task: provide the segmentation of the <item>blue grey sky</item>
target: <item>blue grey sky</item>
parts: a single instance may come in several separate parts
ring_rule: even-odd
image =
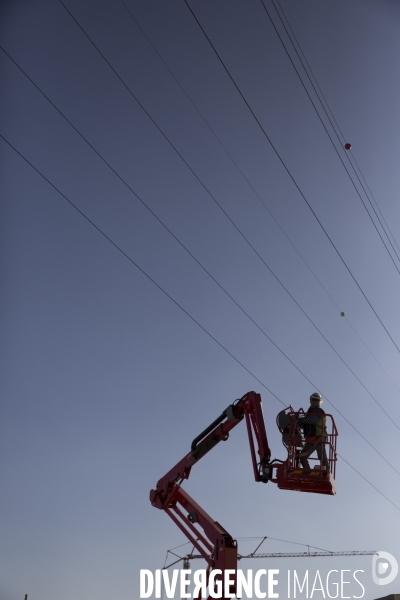
[[[400,248],[399,39],[400,5],[396,0],[279,1],[340,128],[338,140],[288,40],[271,0],[187,1],[251,109],[252,114],[200,28],[184,0],[34,0],[2,0],[0,17],[1,134],[1,241],[0,600],[104,600],[139,599],[139,570],[162,568],[167,549],[186,543],[184,537],[168,517],[151,506],[147,495],[158,479],[189,451],[191,441],[233,401],[252,389],[262,394],[268,436],[273,456],[286,457],[274,419],[283,406],[307,407],[309,394],[317,389],[323,394],[325,411],[334,414],[339,431],[336,497],[286,492],[254,482],[244,424],[196,466],[184,488],[239,541],[239,552],[253,551],[260,535],[333,550],[385,550],[400,559],[400,467],[398,463],[400,432]],[[335,559],[243,561],[242,569],[274,568],[326,573],[332,569],[364,570],[365,600],[400,591],[399,578],[384,588],[372,583],[370,556]],[[267,8],[333,141],[334,148],[267,15]],[[304,548],[270,539],[262,545],[266,552],[298,551]],[[373,195],[368,199],[352,168],[355,159]],[[350,594],[359,595],[360,587],[349,586]]]

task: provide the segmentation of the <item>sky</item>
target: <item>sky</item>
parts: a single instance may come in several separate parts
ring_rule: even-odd
[[[191,441],[235,400],[252,389],[261,394],[272,457],[286,458],[274,418],[285,405],[307,408],[309,395],[318,389],[339,430],[336,496],[297,493],[255,483],[244,424],[196,465],[183,488],[238,541],[240,554],[251,553],[264,535],[263,552],[302,552],[309,546],[332,550],[384,550],[400,560],[400,468],[398,463],[400,432],[400,320],[399,104],[400,6],[396,0],[274,1],[270,0],[113,0],[2,0],[0,19],[1,374],[0,437],[0,600],[103,600],[137,600],[140,569],[161,569],[169,548],[185,554],[192,548],[172,521],[149,503],[149,491],[190,449]],[[285,598],[286,571],[326,575],[331,570],[360,571],[366,600],[400,592],[400,577],[384,587],[372,582],[371,556],[340,558],[242,560],[241,569],[281,569],[280,598]],[[300,46],[314,77],[312,86],[289,39],[288,30]],[[354,581],[346,587],[349,597],[361,595]],[[315,91],[329,103],[325,113]]]

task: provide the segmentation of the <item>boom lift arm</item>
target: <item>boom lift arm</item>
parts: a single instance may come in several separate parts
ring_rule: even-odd
[[[237,542],[231,536],[218,522],[213,520],[181,487],[182,482],[189,477],[192,467],[206,454],[220,442],[228,440],[230,431],[244,419],[246,423],[255,480],[264,483],[271,481],[278,484],[280,488],[333,494],[330,473],[316,472],[310,484],[306,482],[311,477],[311,472],[293,468],[293,451],[286,461],[271,460],[271,454],[268,443],[260,395],[252,391],[228,406],[215,421],[193,440],[190,452],[159,480],[155,489],[150,491],[150,500],[153,506],[166,512],[182,531],[208,564],[208,573],[213,569],[220,569],[222,582],[225,570],[230,569],[237,570]],[[235,593],[237,583],[233,583],[228,591],[223,589],[223,599],[226,593]],[[288,410],[293,423],[297,416],[291,407]],[[327,482],[330,491],[326,491]],[[295,484],[291,483],[294,476]]]

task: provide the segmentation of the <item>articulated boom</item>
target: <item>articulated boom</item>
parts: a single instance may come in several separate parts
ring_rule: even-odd
[[[295,450],[289,434],[288,457],[286,461],[271,461],[271,454],[268,444],[260,394],[250,392],[229,406],[215,421],[193,440],[190,452],[163,477],[158,481],[156,489],[150,491],[150,500],[153,506],[165,511],[182,531],[208,564],[208,573],[213,569],[220,569],[222,574],[219,578],[223,583],[223,573],[228,569],[237,570],[237,543],[223,527],[209,516],[181,487],[182,482],[189,477],[192,467],[198,461],[221,441],[227,441],[231,430],[244,419],[246,423],[255,480],[265,483],[271,481],[278,484],[279,488],[334,494],[333,479],[329,472],[317,471],[298,469],[294,462]],[[236,592],[236,582],[227,590],[223,590],[223,595]],[[290,422],[295,422],[297,415],[289,406]],[[336,460],[336,456],[331,453],[332,460]]]

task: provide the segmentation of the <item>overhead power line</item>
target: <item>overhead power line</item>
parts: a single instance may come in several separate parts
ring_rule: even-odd
[[[317,108],[296,66],[293,61],[291,56],[265,4],[264,0],[260,0],[263,7],[296,73],[315,111],[338,157],[365,209],[388,254],[400,276],[400,270],[393,258],[358,189],[337,148]],[[303,62],[277,9],[273,0],[271,1],[296,53],[326,115],[341,146],[342,147],[340,138],[332,121],[307,71]],[[379,222],[398,260],[400,259],[372,203],[369,198],[367,193],[361,180],[350,160],[348,154],[346,154],[348,160]]]
[[[228,354],[263,387],[284,406],[284,402],[275,394],[253,373],[242,363],[221,343],[211,334],[181,305],[167,292],[149,275],[119,246],[99,227],[64,194],[38,169],[1,134],[0,135],[1,138],[28,164],[59,194],[110,243],[122,254],[149,280],[164,294],[214,341]]]
[[[265,137],[287,173],[319,225],[346,269],[383,328],[397,350],[400,354],[400,349],[386,327],[353,274],[320,220],[309,202],[296,181],[262,125],[231,74],[226,65],[217,51],[188,2],[183,0],[215,54],[234,86],[245,103],[248,109]]]
[[[347,141],[323,92],[306,57],[296,36],[284,11],[279,1],[277,0],[277,3],[289,29],[292,35],[291,43],[293,44],[293,39],[294,39],[308,69],[308,73],[303,63],[303,66],[308,76],[310,73],[319,91],[320,95],[319,99],[323,107],[325,104],[336,126],[336,132],[339,132],[343,146]],[[354,162],[360,175],[368,190],[370,195],[374,202],[385,224],[386,228],[389,232],[399,252],[400,248],[372,192],[353,153],[346,155],[350,163]],[[281,22],[282,20],[274,3],[274,7],[277,12]],[[321,96],[324,101],[322,103]],[[352,166],[354,168],[353,163]]]
[[[340,313],[340,308],[326,288],[283,228],[240,167],[221,140],[215,132],[195,103],[179,81],[177,77],[148,36],[124,0],[120,0],[133,21],[139,29],[145,38],[171,75],[176,83],[202,120],[243,178],[249,186],[271,218],[293,248],[302,261],[336,308]],[[356,335],[380,368],[399,393],[400,390],[394,381],[353,326],[348,318],[346,322]]]
[[[317,326],[285,286],[249,240],[233,220],[189,164],[150,114],[100,50],[90,37],[82,26],[61,0],[59,1],[89,41],[126,89],[132,97],[144,112],[174,151],[190,171],[209,196],[222,212],[246,243],[261,261],[281,287],[289,296],[303,314],[342,362],[350,371],[385,414],[400,431],[400,428],[380,404],[373,396],[357,376],[350,368],[326,337]],[[397,473],[400,473],[395,469]]]
[[[55,109],[102,161],[158,222],[174,239],[198,265],[213,281],[236,306],[242,312],[288,361],[314,388],[319,389],[317,385],[310,380],[305,374],[258,324],[211,274],[202,264],[164,223],[147,204],[103,157],[97,150],[48,97],[37,85],[22,69],[2,47],[1,49]],[[371,443],[331,401],[324,395],[326,399],[338,413],[375,452],[400,476],[400,473]],[[360,383],[385,414],[399,430],[399,427],[382,406],[374,397],[342,358],[338,355],[343,363]]]
[[[274,393],[249,369],[238,359],[198,321],[141,267],[117,244],[98,226],[74,203],[60,190],[12,144],[0,133],[0,138],[26,163],[44,180],[76,211],[106,239],[117,250],[168,298],[193,322],[225,352],[250,375],[265,389],[285,407],[285,403]],[[382,496],[392,504],[396,509],[400,511],[400,507],[394,503],[346,460],[342,457],[344,461],[368,483]]]
[[[252,322],[277,349],[301,374],[313,387],[317,387],[296,365],[279,347],[268,335],[233,298],[203,266],[194,256],[166,226],[148,206],[93,146],[42,91],[11,57],[2,47],[1,49],[10,59],[57,111],[110,169],[118,178],[152,215],[196,262],[219,287]],[[398,430],[399,427],[382,406],[370,392],[324,336],[307,315],[306,316],[337,355],[343,363],[364,388],[371,397],[396,427]],[[369,441],[351,422],[329,399],[325,396],[328,401],[333,407],[342,417],[391,468],[400,476],[400,472],[369,442]],[[289,294],[293,300],[297,303],[295,299]]]

